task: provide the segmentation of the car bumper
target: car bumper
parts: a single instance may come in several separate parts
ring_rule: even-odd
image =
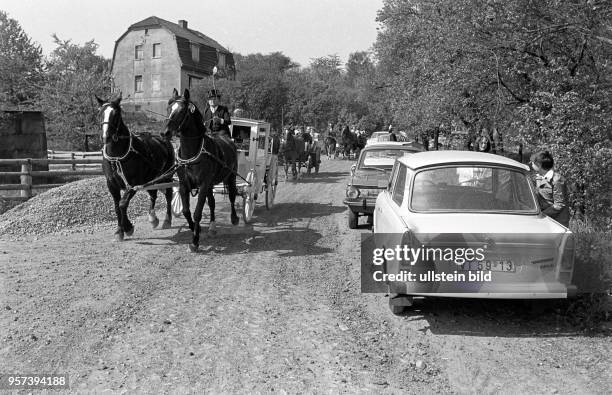
[[[546,281],[514,281],[507,279],[495,281],[496,273],[493,273],[494,281],[489,283],[462,282],[454,283],[432,282],[412,282],[394,281],[389,283],[390,290],[394,293],[418,296],[464,298],[509,299],[564,299],[574,297],[577,292],[576,286],[572,284],[566,284],[553,279]]]
[[[376,201],[376,198],[372,197],[365,198],[358,198],[354,199],[346,198],[344,199],[343,203],[348,206],[350,210],[356,213],[367,214],[373,214]]]

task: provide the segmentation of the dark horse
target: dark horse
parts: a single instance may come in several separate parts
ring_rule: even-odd
[[[173,97],[168,101],[170,111],[166,127],[165,136],[169,137],[177,133],[181,141],[177,161],[180,166],[177,170],[180,184],[179,191],[183,207],[183,213],[193,234],[190,250],[194,252],[198,250],[201,228],[200,224],[204,205],[207,199],[210,210],[210,220],[209,233],[215,234],[215,202],[213,189],[216,184],[223,183],[228,192],[231,206],[231,223],[236,226],[239,221],[235,208],[235,200],[238,193],[236,184],[237,160],[237,153],[236,146],[226,137],[209,136],[206,131],[202,114],[191,100],[189,90],[185,89],[182,97],[174,88]],[[190,193],[193,189],[198,189],[198,198],[193,218],[189,207]]]
[[[145,184],[153,180],[161,182],[172,182],[172,176],[171,168],[175,165],[175,158],[174,151],[171,145],[160,137],[146,134],[139,136],[133,135],[123,122],[120,107],[121,97],[111,101],[101,99],[95,96],[101,107],[102,122],[103,158],[102,166],[106,179],[108,188],[113,198],[118,225],[115,235],[116,241],[123,241],[124,235],[131,236],[134,230],[134,225],[128,220],[127,209],[130,201],[137,191],[134,187]],[[149,221],[154,229],[160,223],[155,212],[155,206],[157,195],[157,189],[147,191],[150,197]],[[165,188],[166,208],[166,216],[162,224],[161,228],[165,229],[171,226],[171,211],[172,187]],[[122,198],[120,194],[121,190],[126,190]]]
[[[336,156],[336,150],[337,142],[335,138],[331,136],[327,136],[324,142],[326,151],[328,158],[329,159],[330,159]]]
[[[341,136],[341,147],[344,158],[349,158],[351,152],[354,152],[358,150],[358,138],[353,132],[352,133],[347,125],[343,130]]]
[[[305,160],[306,144],[303,136],[295,136],[293,131],[289,129],[285,129],[283,136],[283,141],[280,148],[280,158],[284,164],[285,174],[285,179],[288,179],[290,165],[292,171],[293,179],[298,179],[300,174],[301,167]]]

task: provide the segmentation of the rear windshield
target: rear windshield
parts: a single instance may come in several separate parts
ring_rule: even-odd
[[[527,176],[521,172],[503,168],[466,166],[464,167],[447,167],[421,171],[415,175],[411,199],[411,209],[418,211],[501,211],[527,213],[533,213],[537,211],[537,206]]]
[[[360,162],[359,167],[360,168],[374,167],[379,168],[391,169],[396,159],[406,155],[412,154],[416,152],[408,149],[403,150],[399,149],[372,149],[363,152]]]

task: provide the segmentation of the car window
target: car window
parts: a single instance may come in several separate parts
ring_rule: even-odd
[[[397,175],[393,188],[392,197],[393,201],[400,206],[401,206],[405,192],[406,188],[406,179],[407,171],[406,166],[399,164]]]
[[[397,176],[399,166],[399,162],[396,162],[393,168],[392,172],[390,176],[388,186],[388,191],[392,196],[393,192],[393,191],[395,180]]]
[[[481,166],[462,166],[460,167],[446,167],[427,170],[417,173],[414,179],[411,202],[411,208],[418,211],[450,210],[455,211],[492,211],[535,212],[537,208],[533,194],[529,186],[529,180],[524,173],[510,169]]]
[[[391,169],[396,159],[413,153],[415,151],[398,149],[373,149],[362,152],[360,160],[359,168],[376,167],[378,168]]]

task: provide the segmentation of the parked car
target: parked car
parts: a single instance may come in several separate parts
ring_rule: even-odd
[[[375,131],[377,132],[373,132],[366,142],[366,146],[367,145],[374,143],[386,142],[390,142],[389,133],[388,131]]]
[[[348,224],[351,229],[357,228],[359,216],[366,215],[371,219],[377,195],[387,187],[389,175],[395,160],[400,157],[425,150],[422,145],[414,142],[384,142],[368,144],[362,151],[356,163],[352,166],[350,179],[347,186],[344,202],[348,207]]]
[[[401,157],[394,163],[387,189],[376,199],[373,223],[374,236],[377,247],[390,248],[388,235],[393,234],[404,245],[425,248],[444,246],[481,248],[482,257],[463,259],[461,263],[435,255],[408,266],[400,259],[393,257],[382,264],[382,273],[396,274],[407,269],[417,274],[430,272],[441,273],[489,273],[489,280],[469,281],[432,281],[426,276],[413,281],[385,281],[391,294],[389,303],[393,313],[399,313],[412,303],[412,296],[433,296],[515,299],[544,299],[567,298],[575,293],[576,287],[571,284],[574,266],[574,238],[570,230],[542,213],[529,174],[529,167],[503,156],[467,151],[436,151],[419,153]]]

